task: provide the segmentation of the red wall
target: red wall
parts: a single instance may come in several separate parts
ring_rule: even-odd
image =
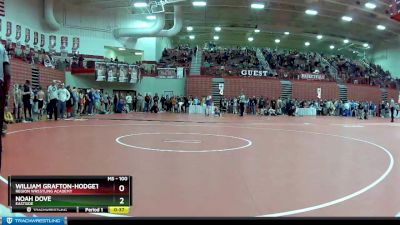
[[[380,87],[370,86],[357,85],[353,85],[347,84],[348,90],[348,99],[350,100],[363,101],[371,101],[377,104],[381,103],[382,99],[382,93],[379,88]]]
[[[12,88],[14,84],[18,84],[23,85],[27,79],[31,81],[32,77],[32,66],[26,62],[18,59],[13,59],[11,62],[11,84],[9,96],[10,96],[9,101],[9,105],[13,107]],[[53,79],[60,80],[60,81],[65,82],[65,72],[57,70],[51,68],[47,68],[39,64],[40,82],[40,86],[46,91],[49,84],[50,85]],[[12,107],[9,109],[11,110],[14,108]]]
[[[389,101],[392,97],[395,101],[396,102],[398,102],[399,93],[400,92],[395,89],[387,89],[388,91],[388,99]]]
[[[212,95],[212,79],[211,77],[197,76],[188,76],[186,82],[187,83],[186,88],[186,92],[188,96],[193,96],[200,97],[210,95]]]
[[[242,90],[246,96],[250,97],[251,96],[262,96],[270,98],[276,98],[280,97],[281,93],[281,87],[280,80],[276,79],[258,78],[225,78],[225,85],[224,94],[228,99],[235,96],[239,96]]]
[[[41,66],[39,67],[40,75],[40,86],[42,86],[42,88],[47,90],[47,87],[51,84],[53,80],[58,80],[64,83],[65,83],[65,74],[63,71],[57,70],[51,68],[47,68],[43,66]]]
[[[324,100],[333,99],[338,99],[339,97],[339,88],[336,82],[330,82],[310,81],[293,81],[292,84],[292,97],[295,98],[300,99],[317,100],[317,88],[321,88],[322,99]]]
[[[31,80],[32,78],[32,66],[26,62],[17,59],[13,60],[12,60],[11,64],[12,72],[12,77],[11,81],[12,85],[16,83],[17,84],[24,84],[26,80]],[[47,86],[51,84],[52,80],[60,80],[61,82],[65,82],[65,73],[62,71],[56,70],[51,68],[47,68],[41,65],[39,65],[40,81],[40,85],[43,89],[47,89]]]
[[[281,96],[281,87],[280,80],[276,79],[260,78],[229,77],[224,79],[225,83],[225,96],[229,98],[240,94],[241,90],[243,90],[246,96],[262,96],[270,98],[277,98]],[[339,99],[339,88],[336,82],[298,81],[292,81],[293,87],[293,98],[304,99],[317,99],[317,88],[322,88],[322,99]],[[368,101],[372,101],[377,104],[381,102],[382,94],[379,87],[359,85],[347,85],[348,89],[348,100]],[[212,92],[212,77],[204,76],[189,76],[187,79],[187,95],[200,96],[210,95]],[[393,98],[398,102],[398,92],[393,89],[388,89],[388,99]]]

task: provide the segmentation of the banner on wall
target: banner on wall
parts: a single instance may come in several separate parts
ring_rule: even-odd
[[[74,37],[73,40],[73,44],[72,49],[75,50],[79,49],[80,43],[80,39],[78,37]]]
[[[322,98],[322,88],[317,88],[317,98],[320,99]]]
[[[50,49],[54,49],[56,46],[56,36],[52,35],[50,35],[49,38],[49,47]]]
[[[129,83],[137,83],[138,79],[138,68],[136,66],[130,65],[129,68],[129,72],[130,78]]]
[[[106,71],[107,73],[106,63],[100,62],[96,62],[95,65],[96,77],[96,81],[106,81]]]
[[[107,72],[107,81],[110,82],[116,82],[117,80],[117,64],[113,63],[108,63],[106,64]]]
[[[176,68],[158,68],[158,78],[167,78],[171,79],[173,78],[177,78],[177,72]]]
[[[241,73],[242,76],[268,76],[269,72],[267,71],[251,70],[242,70]]]
[[[34,42],[33,43],[35,47],[38,43],[38,32],[34,32]]]
[[[129,70],[128,69],[128,65],[126,64],[119,64],[118,67],[119,67],[118,70],[119,70],[118,79],[119,82],[126,82],[124,83],[128,82],[128,77],[129,73],[128,75]]]
[[[177,70],[177,78],[179,79],[184,77],[184,68],[182,67],[178,67]]]
[[[0,33],[2,30],[2,19],[0,17]]]
[[[7,25],[6,36],[9,37],[11,36],[12,32],[12,22],[7,21]]]
[[[45,45],[45,35],[43,34],[41,34],[40,46],[42,49]]]
[[[61,49],[63,49],[67,48],[68,44],[68,37],[66,36],[62,36],[61,39]]]
[[[17,42],[19,39],[20,41],[21,35],[22,30],[21,32],[21,26],[20,25],[16,25],[16,38]]]
[[[25,30],[25,43],[29,43],[30,39],[30,30],[31,29],[27,28]]]
[[[325,79],[325,75],[323,74],[314,74],[309,73],[305,74],[301,74],[300,77],[301,79],[314,80],[323,80]]]

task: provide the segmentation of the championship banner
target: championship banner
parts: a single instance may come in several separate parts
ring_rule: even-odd
[[[113,63],[108,63],[106,64],[107,72],[107,81],[110,82],[116,82],[117,80],[117,64]]]
[[[12,22],[7,21],[7,25],[6,36],[9,37],[11,36],[12,32]]]
[[[252,70],[242,70],[241,72],[241,76],[253,76],[257,77],[264,76],[264,77],[269,75],[269,72],[268,71]]]
[[[49,37],[49,47],[50,49],[54,49],[56,45],[56,36],[52,35],[50,36]]]
[[[106,81],[106,73],[107,71],[106,64],[102,62],[96,62],[95,65],[96,81]]]
[[[16,38],[17,42],[19,39],[20,41],[21,35],[22,30],[21,32],[21,26],[20,25],[16,25]]]
[[[184,77],[184,68],[182,67],[178,67],[177,70],[177,78],[180,79]]]
[[[45,45],[45,35],[43,34],[41,34],[40,47],[42,47],[42,49]]]
[[[30,39],[30,30],[31,29],[27,28],[25,30],[25,43],[29,43]]]
[[[118,77],[118,82],[126,82],[124,83],[128,82],[128,65],[126,64],[119,64],[118,67],[118,72],[119,70]]]
[[[129,68],[129,72],[130,78],[129,83],[137,83],[138,79],[138,68],[136,66],[130,65]]]
[[[63,49],[67,48],[68,44],[68,37],[66,36],[62,36],[61,39],[61,49]]]
[[[322,98],[322,88],[317,88],[317,98],[320,99]]]
[[[177,70],[174,68],[158,68],[158,78],[166,78],[170,79],[177,78]]]
[[[325,79],[325,75],[323,74],[301,74],[300,77],[300,79],[313,80],[323,80]]]
[[[73,44],[72,48],[73,50],[77,50],[80,46],[80,39],[78,37],[74,37],[73,40]]]
[[[33,43],[35,47],[38,43],[38,32],[34,32],[34,43]]]

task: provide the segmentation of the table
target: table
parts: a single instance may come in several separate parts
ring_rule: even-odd
[[[317,115],[317,111],[316,108],[296,108],[296,110],[295,114],[298,116],[315,116]]]
[[[205,105],[201,106],[203,105],[190,105],[189,108],[189,114],[205,114],[206,108],[206,106]],[[211,107],[211,112],[209,113],[214,114],[214,106]]]

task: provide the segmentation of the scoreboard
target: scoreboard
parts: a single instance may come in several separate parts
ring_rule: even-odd
[[[19,213],[99,213],[128,214],[130,206],[132,206],[132,176],[8,176],[9,185],[8,204],[11,208],[12,212]]]

